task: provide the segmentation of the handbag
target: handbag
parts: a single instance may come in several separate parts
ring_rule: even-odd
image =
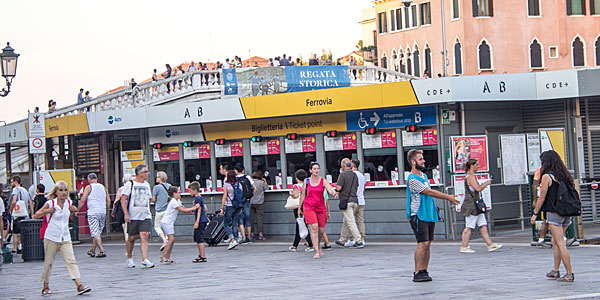
[[[308,234],[308,229],[305,222],[304,217],[298,217],[296,220],[299,230],[299,235],[301,239],[304,239]]]
[[[289,195],[287,199],[286,203],[284,207],[289,210],[297,209],[299,206],[299,198],[301,197],[295,198],[293,198],[292,195]],[[297,184],[296,187],[298,187]]]
[[[26,202],[22,199],[20,190],[16,190],[18,191],[18,199],[13,210],[12,216],[15,218],[22,217],[27,217],[28,215]]]
[[[477,213],[480,214],[485,213],[487,210],[486,204],[485,203],[481,195],[481,193],[477,199],[475,199],[475,204]]]

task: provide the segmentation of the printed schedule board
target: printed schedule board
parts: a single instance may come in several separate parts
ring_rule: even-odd
[[[528,169],[527,148],[527,140],[525,134],[503,134],[499,136],[500,142],[501,166],[503,183],[506,185],[519,185],[528,183],[527,175],[526,174]]]
[[[478,172],[489,172],[489,157],[487,145],[488,145],[487,136],[483,135],[481,136],[454,136],[450,137],[451,141],[452,163],[453,173],[465,173],[464,166],[469,159],[477,159],[479,166]]]

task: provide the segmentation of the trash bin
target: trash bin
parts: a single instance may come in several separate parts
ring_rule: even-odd
[[[22,253],[22,257],[24,261],[44,260],[44,248],[43,241],[40,237],[40,232],[42,225],[42,219],[30,219],[21,221],[21,232],[23,248]]]

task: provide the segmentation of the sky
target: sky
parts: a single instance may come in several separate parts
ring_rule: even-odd
[[[360,18],[362,9],[373,5],[367,0],[326,0],[279,1],[271,0],[244,1],[230,0],[206,1],[140,1],[136,0],[118,1],[109,0],[97,1],[54,0],[48,1],[19,0],[2,3],[3,29],[0,38],[0,49],[10,42],[16,53],[20,54],[16,73],[9,96],[0,99],[0,121],[10,122],[26,118],[28,109],[32,111],[36,106],[46,112],[48,99],[55,99],[58,108],[75,103],[79,89],[89,90],[92,97],[100,95],[113,88],[123,85],[125,80],[134,78],[139,82],[150,77],[155,67],[162,73],[166,62],[172,65],[192,61],[222,61],[237,55],[244,59],[255,55],[267,58],[287,54],[295,58],[331,49],[334,57],[341,57],[355,50],[355,46],[361,38]],[[4,86],[4,80],[0,77],[0,88]]]

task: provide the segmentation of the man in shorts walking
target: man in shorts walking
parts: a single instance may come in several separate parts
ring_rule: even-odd
[[[155,265],[148,260],[148,244],[150,232],[152,226],[150,209],[151,191],[149,183],[146,181],[149,175],[148,167],[143,164],[136,166],[135,173],[136,176],[134,180],[126,183],[122,189],[121,204],[123,209],[125,220],[128,224],[127,227],[129,236],[126,244],[127,256],[127,264],[129,268],[136,267],[132,257],[135,241],[138,235],[140,236],[140,245],[142,256],[142,261],[141,263],[143,268],[153,268]]]
[[[434,198],[443,199],[455,204],[461,203],[452,195],[448,195],[432,189],[431,188],[426,174],[422,172],[425,168],[425,161],[423,157],[423,150],[411,149],[407,155],[407,159],[411,166],[411,172],[407,179],[407,215],[418,244],[414,254],[415,266],[415,270],[413,277],[413,282],[420,282],[433,281],[427,272],[430,256],[430,245],[434,238],[435,223],[439,221],[438,211],[435,203]]]
[[[93,239],[92,249],[87,254],[91,257],[97,257],[99,258],[106,257],[106,254],[102,244],[102,240],[101,235],[104,228],[107,209],[110,206],[111,202],[107,189],[102,184],[98,183],[98,179],[96,173],[90,173],[87,177],[90,184],[85,187],[83,195],[79,204],[78,211],[83,207],[84,203],[87,203],[88,210],[87,211],[87,217],[91,236]],[[100,251],[96,256],[95,250],[97,246]]]

